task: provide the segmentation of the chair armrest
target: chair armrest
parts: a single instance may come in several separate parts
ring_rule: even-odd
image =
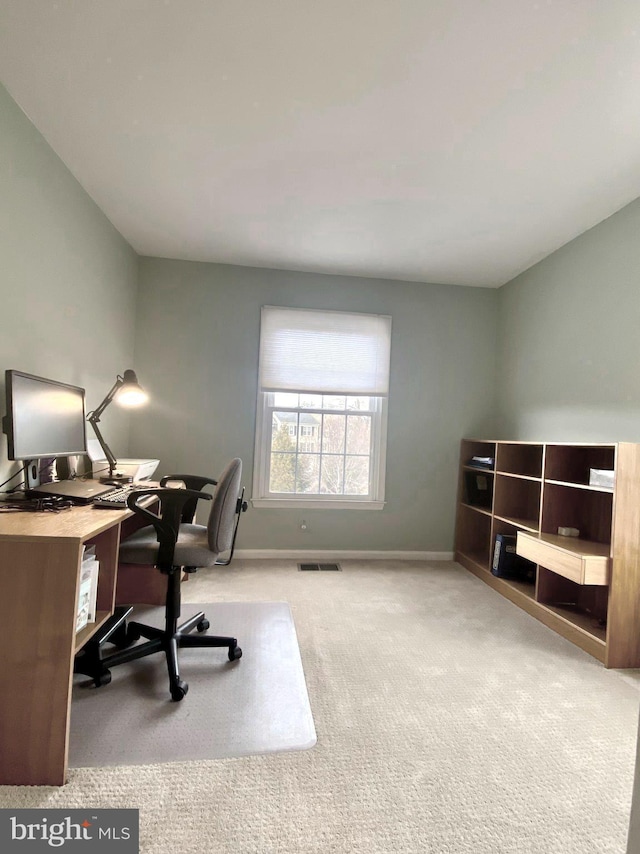
[[[165,487],[169,482],[176,481],[182,481],[187,490],[200,490],[208,484],[217,485],[218,481],[211,477],[182,474],[164,476],[160,481],[160,486]],[[192,499],[183,506],[181,521],[184,523],[192,523],[195,516],[197,499]]]
[[[211,494],[189,489],[155,488],[137,489],[130,493],[127,499],[127,505],[129,509],[147,519],[154,528],[159,545],[158,562],[157,567],[172,566],[174,549],[178,537],[183,509],[187,502],[194,501],[194,506],[198,499],[212,500]],[[160,509],[158,515],[139,504],[140,500],[148,496],[152,496],[160,500]]]
[[[187,489],[195,489],[200,490],[204,486],[208,484],[217,485],[217,480],[215,478],[193,475],[176,474],[178,475],[168,475],[163,477],[160,482],[160,487],[165,487],[168,482],[173,481],[182,481]]]

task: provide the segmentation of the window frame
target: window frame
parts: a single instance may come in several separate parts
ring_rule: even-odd
[[[386,449],[387,443],[387,397],[368,394],[374,405],[371,410],[371,437],[369,485],[371,490],[367,496],[308,493],[269,493],[272,428],[272,412],[277,411],[288,411],[297,413],[336,414],[336,410],[275,405],[276,392],[258,390],[252,506],[260,508],[360,509],[381,510],[385,504]],[[297,393],[313,395],[324,393],[306,389]]]

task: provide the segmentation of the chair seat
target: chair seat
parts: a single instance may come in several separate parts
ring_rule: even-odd
[[[218,555],[210,550],[208,544],[208,531],[206,526],[194,524],[181,524],[179,534],[174,553],[174,566],[203,567],[215,565]],[[148,526],[137,531],[121,543],[119,553],[119,560],[124,563],[155,565],[158,552],[158,542],[154,526]]]

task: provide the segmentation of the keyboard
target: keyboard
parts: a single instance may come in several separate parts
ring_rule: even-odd
[[[118,487],[93,499],[92,502],[94,508],[111,509],[118,509],[127,508],[127,498],[133,492],[145,488],[149,488],[148,485],[146,487],[141,484],[129,484]]]

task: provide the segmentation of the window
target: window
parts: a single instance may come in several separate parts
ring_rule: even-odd
[[[386,316],[283,308],[267,306],[262,309],[257,424],[253,500],[255,506],[276,506],[353,507],[379,509],[383,506],[386,440],[386,417],[389,374],[391,318]]]

